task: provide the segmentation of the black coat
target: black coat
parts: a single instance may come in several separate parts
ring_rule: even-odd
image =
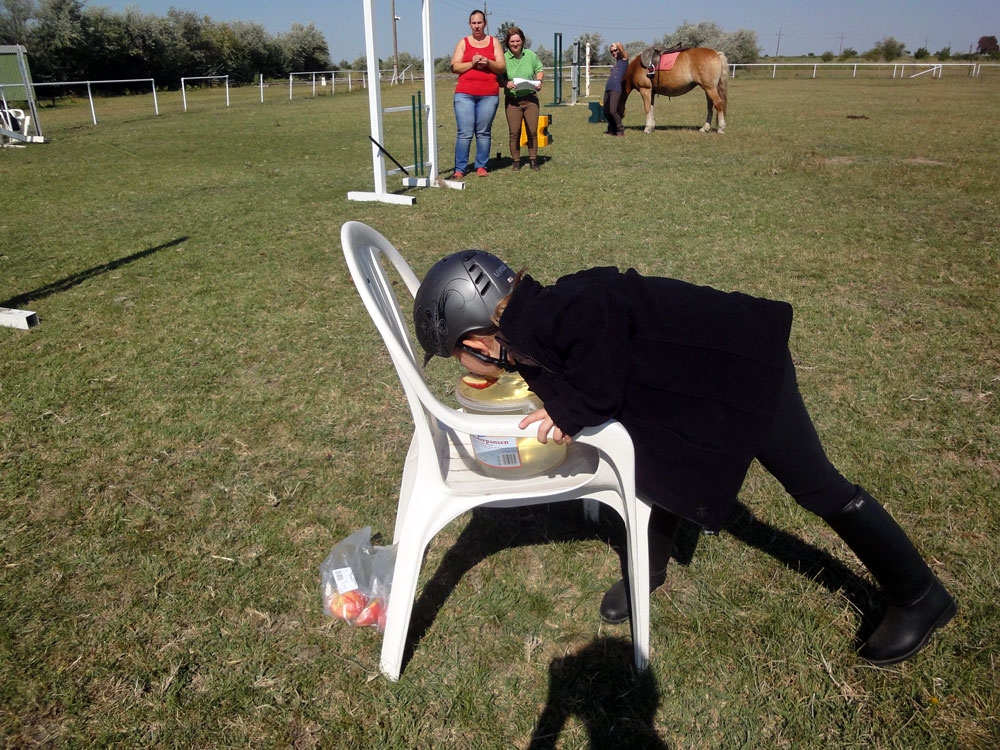
[[[554,423],[568,435],[615,417],[626,427],[635,445],[637,488],[655,503],[715,531],[723,525],[773,416],[787,356],[793,309],[789,304],[698,286],[672,279],[644,277],[632,269],[623,273],[614,268],[596,268],[560,278],[553,286],[544,287],[527,275],[516,288],[500,320],[498,337],[513,352],[520,373],[543,402]]]

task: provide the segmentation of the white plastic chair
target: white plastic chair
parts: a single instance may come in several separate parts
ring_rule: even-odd
[[[19,132],[27,134],[27,126],[22,129],[21,123],[25,122],[25,115],[23,110],[17,109],[4,109],[0,104],[0,127],[14,132]]]
[[[342,226],[341,241],[351,276],[388,350],[407,397],[415,427],[404,465],[393,542],[398,547],[379,668],[393,681],[399,678],[422,559],[429,541],[454,518],[479,506],[518,506],[590,498],[615,510],[623,519],[627,534],[627,554],[632,606],[631,624],[636,668],[645,669],[649,659],[649,609],[647,528],[651,507],[636,497],[634,486],[634,453],[631,439],[622,425],[614,420],[576,434],[563,464],[546,475],[520,479],[491,478],[477,469],[469,435],[502,436],[534,436],[535,426],[519,431],[520,416],[470,414],[443,404],[428,388],[410,337],[409,310],[420,282],[401,255],[385,237],[365,224],[351,221]],[[394,266],[410,294],[404,313],[393,290],[385,261]]]

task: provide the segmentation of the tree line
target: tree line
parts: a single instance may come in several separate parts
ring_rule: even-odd
[[[85,0],[0,0],[0,44],[22,44],[28,51],[33,79],[37,82],[120,80],[151,78],[162,88],[179,88],[181,76],[228,75],[235,84],[251,83],[262,73],[266,78],[283,77],[294,71],[324,71],[333,69],[325,36],[313,25],[292,24],[288,32],[271,36],[260,24],[249,22],[215,22],[211,18],[172,8],[165,17],[141,12],[137,6],[130,6],[123,12],[115,12],[103,7],[85,7]]]
[[[283,78],[291,72],[365,70],[368,64],[363,54],[352,61],[333,62],[325,37],[313,24],[292,24],[288,33],[270,35],[261,24],[246,21],[218,22],[192,12],[171,8],[164,17],[140,11],[135,5],[120,13],[104,7],[87,7],[86,0],[0,0],[0,44],[21,44],[28,50],[34,81],[40,82],[154,79],[160,88],[178,88],[182,76],[228,75],[234,84],[251,84],[262,74],[266,79]],[[660,45],[712,46],[725,52],[731,62],[754,63],[759,55],[756,32],[744,29],[726,33],[716,23],[684,24],[653,43]],[[601,35],[596,32],[580,36],[581,45],[591,44],[591,65],[609,65],[613,62]],[[422,75],[423,60],[405,51],[398,58],[399,71],[409,67]],[[552,67],[556,60],[552,49],[532,47],[545,66]],[[434,59],[435,73],[450,73],[450,55]],[[642,41],[630,41],[625,47],[633,54],[650,45]],[[563,63],[569,66],[572,42],[568,39],[563,51]],[[495,32],[502,38],[514,21],[506,21]],[[392,69],[393,60],[379,59],[380,69]]]
[[[905,44],[890,36],[884,38],[868,50],[859,54],[854,48],[846,48],[836,57],[832,51],[823,52],[821,57],[826,63],[836,58],[842,61],[858,58],[871,62],[883,60],[890,62],[910,54]],[[949,45],[933,53],[923,45],[911,54],[915,60],[924,60],[933,57],[939,62],[945,62],[949,60],[978,60],[985,56],[991,59],[1000,59],[1000,53],[996,36],[984,36],[979,38],[975,51],[967,53],[953,53]]]

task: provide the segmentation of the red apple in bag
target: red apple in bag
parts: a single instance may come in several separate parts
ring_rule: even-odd
[[[334,594],[330,603],[330,614],[335,617],[342,619],[349,623],[354,623],[355,620],[365,607],[367,603],[367,598],[358,590],[356,589],[342,594]]]
[[[384,624],[385,605],[381,598],[375,598],[370,601],[353,622],[357,627],[377,626],[381,620]]]

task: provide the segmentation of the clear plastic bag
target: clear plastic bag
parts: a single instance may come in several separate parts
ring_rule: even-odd
[[[372,627],[383,633],[390,592],[396,553],[396,546],[375,546],[371,544],[371,526],[360,529],[335,545],[320,567],[323,609],[326,614],[356,627]]]

